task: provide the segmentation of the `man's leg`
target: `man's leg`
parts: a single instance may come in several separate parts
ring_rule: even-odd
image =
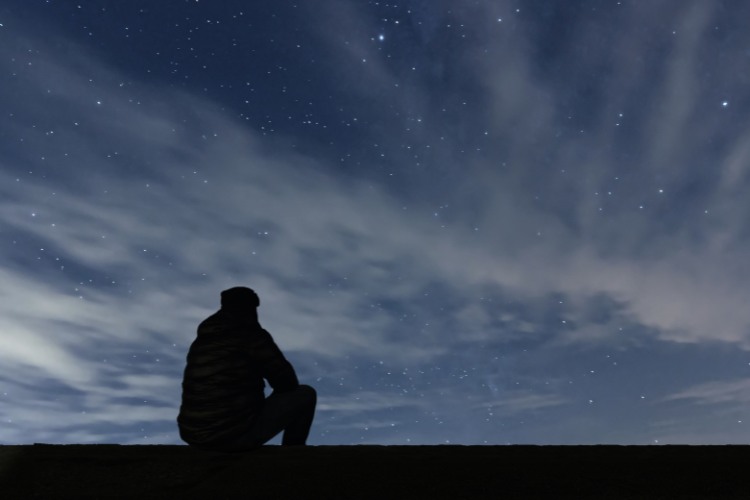
[[[317,395],[315,391],[312,387],[305,385],[301,385],[297,390],[299,395],[297,400],[296,413],[288,424],[284,429],[284,433],[282,439],[282,445],[287,446],[298,446],[305,445],[308,437],[313,420],[316,407]],[[283,396],[283,393],[278,395]]]
[[[274,393],[265,400],[263,407],[249,433],[241,442],[241,446],[257,447],[267,442],[283,430],[282,446],[305,445],[313,419],[316,405],[316,392],[311,386],[301,385],[294,390],[280,393]]]

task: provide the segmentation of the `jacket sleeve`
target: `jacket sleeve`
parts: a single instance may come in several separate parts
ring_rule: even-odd
[[[277,392],[282,392],[294,389],[300,385],[296,374],[291,364],[286,359],[277,345],[276,345],[271,336],[266,330],[261,328],[258,334],[263,338],[262,347],[263,352],[261,368],[261,376],[266,379],[273,390]]]

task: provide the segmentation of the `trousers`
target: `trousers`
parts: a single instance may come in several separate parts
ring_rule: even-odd
[[[279,393],[275,392],[265,399],[263,406],[246,433],[230,446],[230,451],[239,451],[250,450],[261,446],[283,431],[282,446],[305,446],[314,416],[317,399],[316,391],[308,385],[300,385],[294,389]]]

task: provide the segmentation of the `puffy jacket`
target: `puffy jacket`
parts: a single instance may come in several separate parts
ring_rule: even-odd
[[[247,430],[264,402],[264,378],[275,391],[281,392],[296,388],[299,383],[293,367],[285,358],[269,333],[260,326],[255,317],[227,311],[222,309],[202,322],[198,327],[197,336],[189,349],[182,387],[182,402],[177,420],[181,438],[189,444],[208,447],[222,446],[231,442]]]

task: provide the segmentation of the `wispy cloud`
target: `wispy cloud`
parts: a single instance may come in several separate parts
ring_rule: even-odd
[[[667,397],[666,400],[670,401],[679,400],[687,400],[697,404],[714,404],[730,403],[733,405],[743,405],[750,402],[750,379],[744,378],[743,379],[712,381],[698,384],[678,392]]]
[[[519,394],[510,394],[500,400],[483,402],[477,407],[497,412],[503,415],[507,415],[527,412],[565,404],[566,400],[559,395],[551,394],[542,394],[532,393],[525,391],[519,391]]]

